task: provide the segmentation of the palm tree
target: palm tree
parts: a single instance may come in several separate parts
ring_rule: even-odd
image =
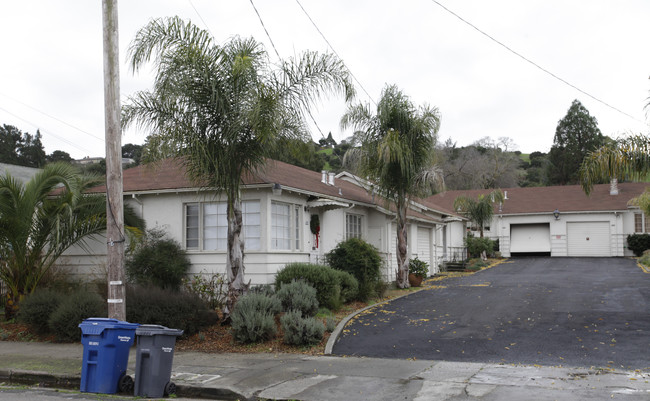
[[[436,137],[440,124],[440,115],[436,107],[423,106],[416,108],[408,97],[392,84],[383,89],[375,115],[368,104],[351,105],[341,120],[341,128],[351,127],[355,130],[353,141],[355,147],[346,152],[344,162],[362,176],[377,184],[379,192],[387,201],[395,205],[397,213],[397,259],[398,267],[396,273],[397,284],[401,288],[408,288],[407,232],[407,210],[411,198],[428,196],[444,187],[442,172],[434,163],[434,152]]]
[[[226,268],[229,285],[226,313],[231,310],[239,295],[246,290],[244,275],[240,186],[242,174],[262,167],[276,144],[278,138],[307,138],[309,133],[303,116],[315,102],[326,95],[341,93],[349,100],[354,94],[348,71],[342,62],[332,55],[307,52],[295,60],[281,61],[277,68],[271,68],[268,56],[262,45],[253,39],[234,38],[221,45],[215,43],[209,33],[177,17],[154,20],[140,30],[129,48],[130,62],[135,72],[153,58],[156,70],[153,90],[140,92],[131,97],[123,110],[125,125],[134,122],[151,131],[146,151],[150,160],[173,156],[182,158],[190,177],[197,185],[225,192],[227,199],[228,231]]]
[[[504,196],[501,190],[495,190],[487,194],[480,194],[476,199],[466,196],[459,196],[454,201],[454,209],[463,214],[479,227],[480,237],[484,238],[484,228],[485,224],[490,222],[494,214],[493,204],[498,202],[500,203],[504,201]]]
[[[4,282],[8,289],[7,300],[5,308],[5,318],[10,319],[14,316],[22,297],[33,292],[60,255],[73,244],[81,244],[90,235],[97,234],[106,229],[105,206],[105,197],[101,195],[88,195],[83,193],[90,187],[98,184],[98,178],[78,175],[75,167],[68,164],[55,163],[48,165],[28,182],[24,184],[7,174],[0,178],[0,280]]]

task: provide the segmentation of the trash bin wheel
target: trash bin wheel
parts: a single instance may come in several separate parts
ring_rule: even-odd
[[[165,385],[164,394],[164,395],[168,396],[169,395],[176,394],[176,390],[177,390],[175,383],[171,382],[169,382]]]
[[[134,382],[131,376],[124,374],[120,377],[120,378],[118,382],[118,388],[120,392],[125,393],[133,393],[134,386]]]

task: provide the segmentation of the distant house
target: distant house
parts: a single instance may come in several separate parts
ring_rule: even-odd
[[[628,204],[631,199],[640,195],[650,184],[646,183],[597,184],[589,197],[585,194],[579,185],[564,186],[515,188],[502,189],[506,198],[503,203],[495,206],[495,216],[484,234],[493,239],[498,239],[502,255],[508,257],[512,255],[535,254],[555,256],[610,257],[632,256],[633,254],[626,246],[626,239],[629,234],[650,232],[650,222],[639,208]],[[430,202],[446,209],[453,209],[454,200],[461,195],[473,197],[490,192],[489,190],[474,190],[472,191],[450,191],[427,198]]]
[[[395,280],[396,262],[396,232],[395,213],[357,178],[350,174],[319,173],[277,161],[269,161],[260,172],[242,176],[242,201],[244,228],[246,279],[257,285],[273,282],[275,273],[286,264],[292,262],[323,263],[325,254],[346,238],[359,237],[376,246],[384,260],[383,278],[388,281]],[[156,165],[147,165],[125,170],[123,176],[124,198],[145,220],[149,228],[161,228],[181,244],[189,256],[192,264],[191,273],[221,273],[225,272],[227,232],[225,195],[194,186],[187,178],[184,167],[178,160],[168,159]],[[439,207],[427,200],[412,202],[408,215],[408,254],[430,263],[430,274],[436,273],[443,261],[459,257],[462,253],[465,220],[448,208]],[[92,245],[91,255],[79,248],[69,251],[60,263],[78,273],[96,272],[103,276],[102,266],[105,262],[105,240]],[[98,187],[97,192],[103,192],[106,188]]]

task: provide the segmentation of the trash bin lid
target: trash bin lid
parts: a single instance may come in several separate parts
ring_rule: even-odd
[[[82,329],[82,334],[91,335],[98,335],[102,333],[104,329],[121,329],[134,330],[140,325],[136,323],[131,323],[111,318],[88,318],[78,325]]]
[[[166,336],[181,336],[184,331],[179,329],[171,329],[161,325],[145,324],[141,324],[136,330],[136,335],[141,336],[168,335]]]

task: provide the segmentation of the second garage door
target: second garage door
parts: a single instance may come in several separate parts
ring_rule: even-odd
[[[567,238],[568,256],[576,256],[587,257],[591,256],[598,257],[607,257],[611,256],[611,248],[610,225],[608,222],[567,222]]]
[[[511,253],[546,253],[550,254],[551,250],[550,237],[550,226],[547,224],[515,224],[510,226],[510,249]]]

